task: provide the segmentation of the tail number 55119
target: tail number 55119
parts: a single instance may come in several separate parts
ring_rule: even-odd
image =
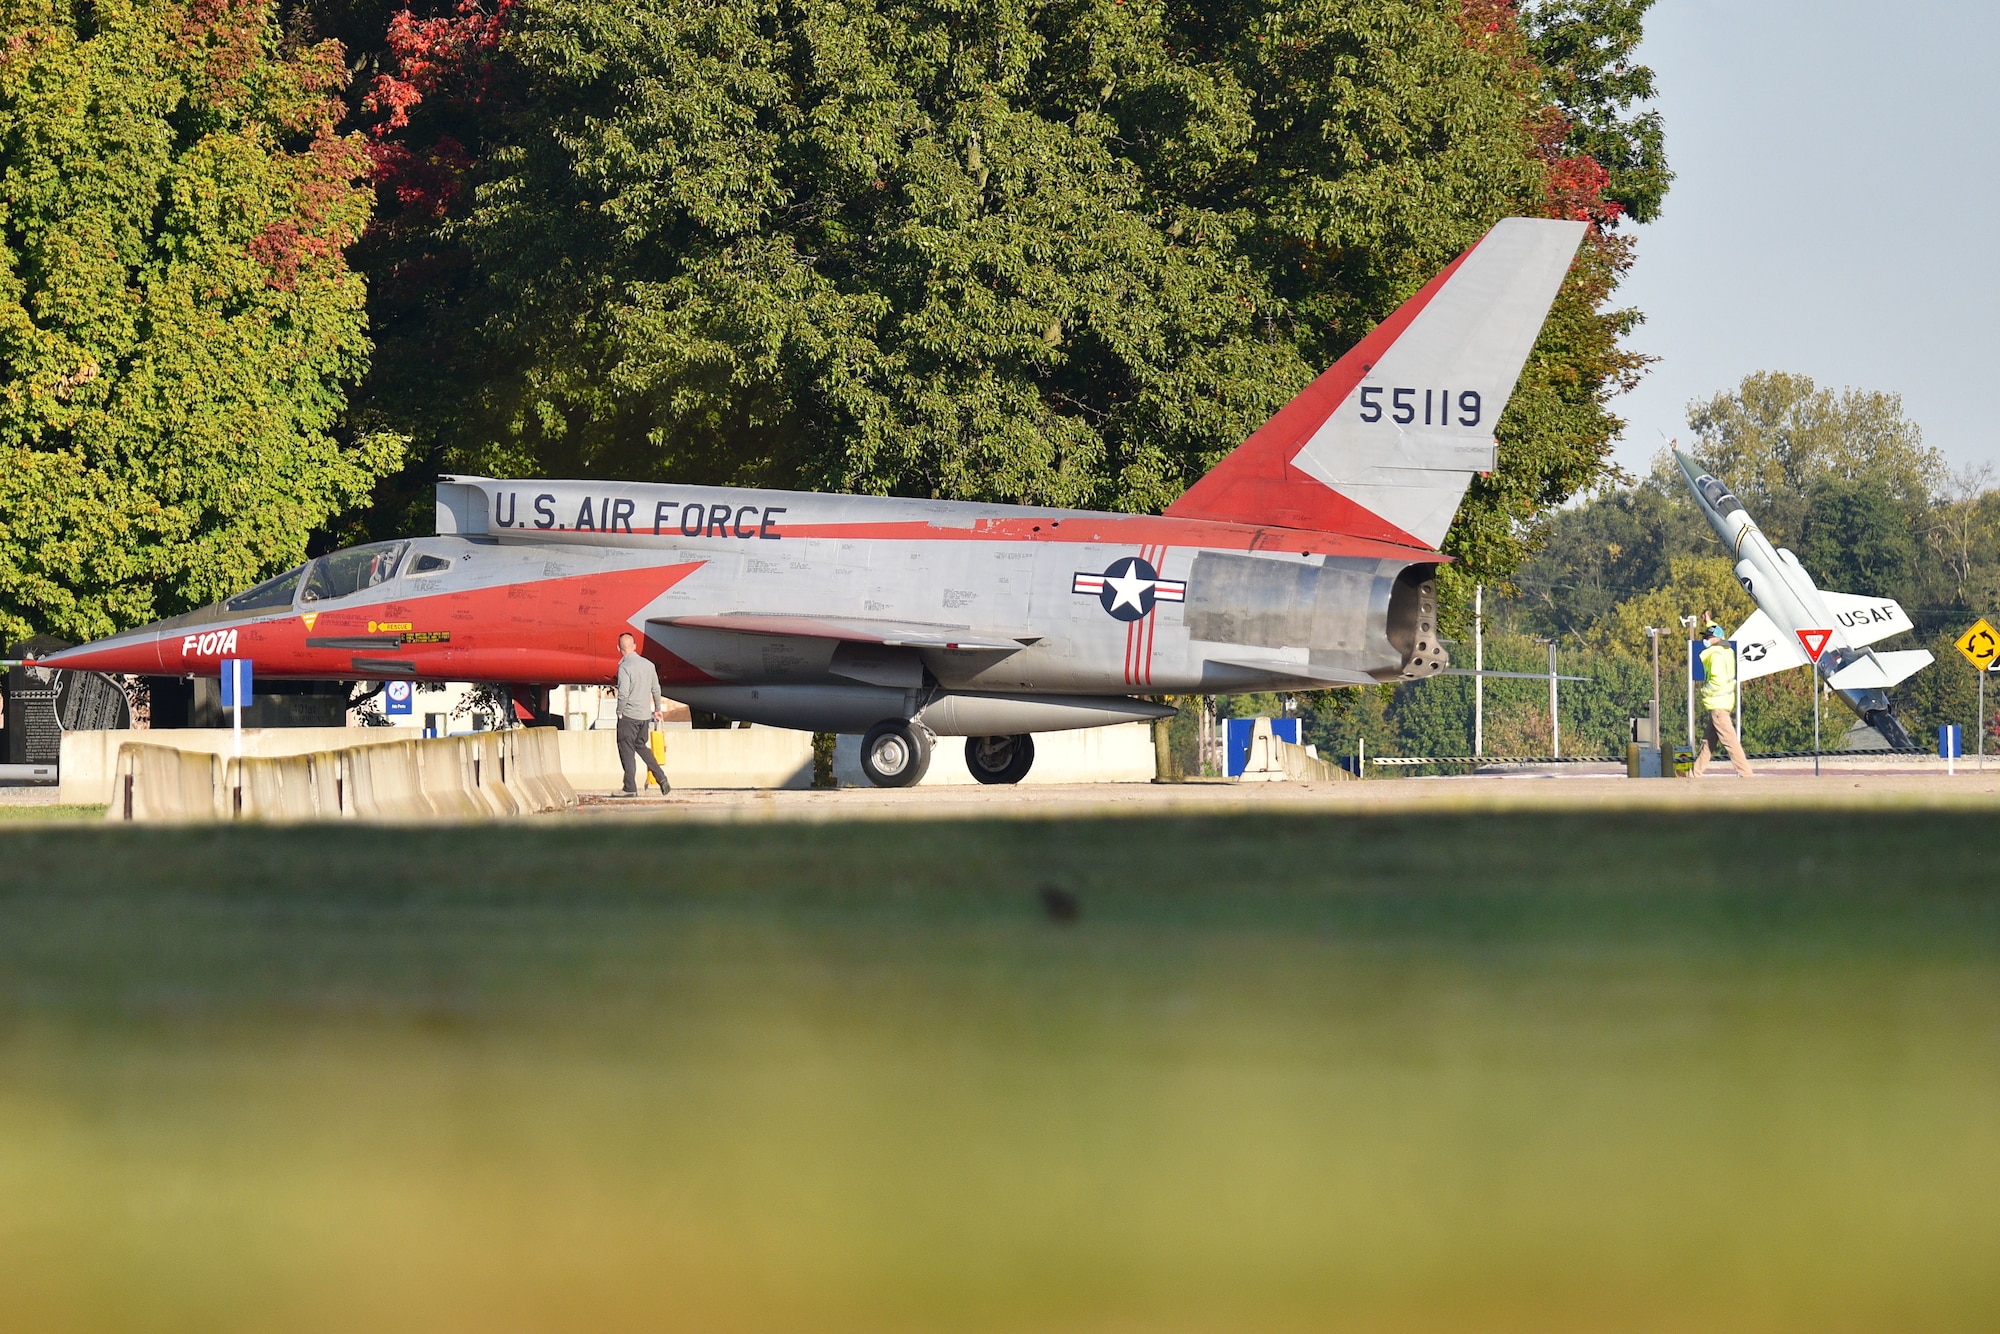
[[[1452,421],[1453,403],[1451,391],[1395,387],[1366,386],[1360,390],[1360,420],[1369,423],[1382,421],[1384,414],[1383,395],[1388,395],[1387,409],[1391,422],[1402,425],[1414,424],[1420,411],[1423,425],[1472,427],[1480,425],[1482,410],[1481,395],[1476,391],[1460,391],[1456,400],[1457,420]]]

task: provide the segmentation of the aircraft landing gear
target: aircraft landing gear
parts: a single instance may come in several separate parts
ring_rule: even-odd
[[[927,770],[931,754],[931,736],[921,725],[897,719],[877,723],[864,734],[861,749],[861,767],[872,785],[879,787],[906,787],[916,784]]]
[[[1033,764],[1035,751],[1032,735],[1024,733],[1007,736],[968,737],[966,741],[966,763],[973,777],[981,784],[1017,784],[1026,776]]]

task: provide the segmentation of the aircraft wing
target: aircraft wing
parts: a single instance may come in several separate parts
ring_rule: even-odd
[[[1822,596],[1829,610],[1844,630],[1850,643],[1858,646],[1869,644],[1913,628],[1911,620],[1894,599],[1822,591]]]
[[[1737,645],[1739,680],[1747,681],[1805,665],[1809,662],[1795,636],[1783,630],[1761,609],[1753,612],[1731,636]]]
[[[960,625],[772,613],[726,613],[715,615],[656,617],[649,623],[763,635],[829,639],[842,642],[916,648],[978,650],[1013,653],[1043,638],[1035,631],[978,629]]]

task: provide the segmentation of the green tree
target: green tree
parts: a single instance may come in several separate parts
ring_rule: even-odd
[[[1662,116],[1650,104],[1655,95],[1653,70],[1631,60],[1643,37],[1643,21],[1654,0],[1540,0],[1522,5],[1522,16],[1552,104],[1561,113],[1565,147],[1570,154],[1598,163],[1608,176],[1601,193],[1639,223],[1658,218],[1672,175],[1667,167]]]
[[[1542,545],[1515,579],[1515,599],[1504,611],[1520,626],[1540,635],[1581,633],[1605,618],[1617,604],[1668,583],[1672,559],[1705,547],[1708,528],[1686,499],[1650,479],[1640,485],[1603,494],[1580,506],[1557,513],[1548,524]]]
[[[1650,660],[1648,626],[1670,632],[1663,645],[1684,636],[1681,617],[1695,617],[1698,624],[1713,621],[1731,631],[1755,610],[1755,604],[1736,580],[1731,562],[1721,556],[1677,556],[1669,562],[1669,577],[1662,585],[1618,604],[1612,611],[1588,629],[1583,638],[1590,649]]]
[[[1799,752],[1812,749],[1812,693],[1814,676],[1804,668],[1796,668],[1742,683],[1741,738],[1746,750],[1753,753]],[[1840,749],[1842,736],[1857,720],[1838,700],[1830,697],[1822,703],[1822,748],[1829,750]],[[1681,732],[1677,744],[1685,744],[1685,732]]]
[[[397,460],[394,439],[340,443],[343,392],[365,369],[364,283],[342,260],[370,210],[360,143],[335,131],[346,74],[338,45],[288,45],[265,3],[0,0],[0,512],[0,642],[38,631],[82,639],[205,602],[303,557],[308,534],[351,505]]]
[[[1962,621],[2000,604],[2000,522],[2000,493],[1992,489],[1994,470],[1990,464],[1958,467],[1949,474],[1934,501],[1922,538],[1937,564],[1927,571],[1952,620]]]
[[[1473,744],[1473,682],[1471,678],[1442,676],[1398,686],[1389,715],[1397,729],[1394,753],[1409,756],[1470,756]]]
[[[1923,443],[1920,427],[1903,415],[1900,395],[1877,391],[1820,389],[1806,376],[1761,371],[1747,376],[1738,387],[1689,406],[1689,423],[1697,438],[1692,453],[1739,496],[1776,545],[1799,545],[1816,488],[1828,482],[1876,483],[1903,509],[1906,525],[1915,532],[1945,475],[1941,455]],[[1664,456],[1656,470],[1670,486],[1678,475]]]
[[[1396,692],[1391,686],[1323,691],[1299,696],[1303,738],[1316,746],[1320,757],[1333,762],[1356,756],[1364,739],[1368,756],[1410,754],[1401,744],[1400,729],[1390,713]],[[1371,779],[1387,775],[1371,767],[1365,776]]]
[[[1811,494],[1799,556],[1820,587],[1862,595],[1908,599],[1914,594],[1920,552],[1906,506],[1899,505],[1882,481],[1872,476],[1856,479],[1832,478],[1820,483]]]

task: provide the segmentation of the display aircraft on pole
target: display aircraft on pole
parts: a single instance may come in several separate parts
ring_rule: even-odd
[[[1434,606],[1438,549],[1472,478],[1495,467],[1494,429],[1586,229],[1582,222],[1515,218],[1500,222],[1158,516],[860,496],[610,482],[444,477],[437,487],[437,536],[338,550],[210,607],[42,659],[40,665],[137,674],[215,674],[224,658],[251,658],[259,678],[470,680],[528,688],[613,681],[619,633],[634,630],[672,698],[734,720],[863,736],[863,767],[875,784],[902,787],[923,776],[934,736],[966,736],[968,765],[983,782],[1017,782],[1033,763],[1032,733],[1170,716],[1143,695],[1293,690],[1414,680],[1446,670]]]
[[[1916,747],[1894,712],[1887,690],[1935,661],[1928,650],[1877,651],[1867,646],[1913,627],[1897,600],[1820,590],[1790,549],[1774,548],[1739,500],[1690,456],[1675,448],[1672,452],[1702,513],[1734,562],[1736,576],[1759,608],[1735,631],[1740,682],[1810,664],[1816,675],[1859,717],[1899,751]]]

